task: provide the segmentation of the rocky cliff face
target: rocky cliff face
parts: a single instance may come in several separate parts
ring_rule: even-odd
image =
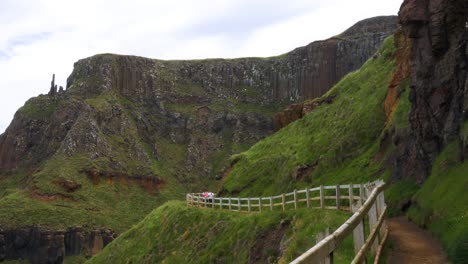
[[[93,159],[111,156],[119,151],[119,146],[141,162],[141,166],[147,167],[152,157],[159,160],[164,153],[158,146],[158,138],[184,146],[187,150],[184,167],[191,171],[197,168],[208,174],[214,174],[209,167],[214,155],[234,142],[249,145],[273,132],[272,114],[284,103],[296,102],[322,95],[345,74],[360,67],[375,51],[386,37],[396,30],[396,16],[372,18],[359,22],[342,34],[324,41],[315,42],[278,57],[225,60],[221,59],[194,61],[162,61],[130,56],[100,55],[81,60],[75,64],[75,68],[67,83],[67,92],[59,91],[53,83],[49,95],[31,99],[16,115],[11,125],[0,138],[0,169],[10,169],[39,163],[58,151],[70,155],[85,152]],[[119,135],[125,144],[112,144],[105,137]],[[114,169],[129,169],[115,162]],[[141,136],[143,142],[138,142]]]
[[[468,2],[462,0],[448,1],[436,0],[432,1],[424,0],[405,0],[400,9],[399,18],[405,37],[409,40],[407,44],[410,48],[409,61],[411,70],[410,89],[410,99],[412,106],[409,119],[411,127],[409,139],[405,144],[399,144],[403,150],[396,162],[395,178],[412,178],[422,183],[430,174],[432,163],[441,150],[450,142],[459,138],[462,145],[461,158],[466,156],[467,142],[459,136],[461,127],[468,118],[468,105],[467,101],[468,89],[468,28]]]
[[[21,259],[27,260],[31,263],[37,264],[44,263],[62,263],[65,255],[76,255],[83,254],[89,256],[95,255],[105,246],[115,239],[116,235],[112,230],[103,229],[91,231],[87,231],[82,228],[70,228],[64,231],[52,231],[36,226],[26,227],[13,230],[0,230],[0,261],[8,260]]]

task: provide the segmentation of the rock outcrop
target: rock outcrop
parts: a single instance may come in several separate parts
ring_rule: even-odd
[[[27,260],[31,263],[37,264],[48,263],[62,263],[65,255],[76,255],[83,254],[89,256],[95,255],[105,246],[114,240],[118,236],[112,230],[102,229],[91,231],[87,231],[82,228],[70,228],[64,231],[52,231],[37,226],[33,226],[10,230],[0,230],[0,261],[6,260],[23,259]]]
[[[450,142],[460,137],[459,134],[462,124],[468,120],[468,81],[467,77],[468,71],[468,2],[463,0],[446,1],[440,0],[405,0],[400,9],[399,18],[404,34],[410,41],[410,63],[411,69],[410,90],[410,99],[412,106],[409,119],[411,127],[409,138],[404,145],[399,145],[403,150],[395,165],[394,178],[411,178],[421,183],[429,176],[433,161],[443,148]],[[460,139],[465,149],[467,144],[462,137]]]
[[[152,152],[158,160],[163,153],[157,149],[158,138],[165,138],[176,144],[187,145],[188,151],[186,163],[189,172],[198,166],[206,173],[212,174],[208,159],[225,146],[225,133],[236,143],[254,143],[274,131],[272,116],[278,106],[322,95],[344,75],[360,67],[375,51],[386,37],[396,30],[396,16],[370,18],[360,22],[338,36],[322,41],[317,41],[281,56],[269,58],[251,58],[228,60],[219,59],[195,61],[160,61],[131,56],[120,56],[107,54],[94,56],[77,62],[67,82],[67,90],[58,92],[53,79],[49,95],[32,99],[18,112],[9,128],[0,138],[0,169],[10,169],[37,164],[58,151],[64,152],[68,155],[85,151],[93,159],[110,156],[116,151],[104,136],[118,134],[125,138],[132,157],[137,157],[145,167],[151,159],[137,140],[128,136],[136,131],[146,144],[152,146]],[[206,109],[203,115],[194,115],[199,109]],[[116,170],[123,169],[119,164],[114,164]],[[122,97],[129,104],[122,104]]]

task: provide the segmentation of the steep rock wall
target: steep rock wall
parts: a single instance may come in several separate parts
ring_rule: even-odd
[[[0,230],[0,261],[20,259],[24,259],[34,264],[47,263],[62,263],[65,256],[84,254],[90,256],[97,254],[102,248],[114,240],[118,236],[113,230],[103,229],[88,231],[78,227],[69,229],[62,231],[52,231],[36,226],[8,230]]]
[[[447,143],[458,138],[461,126],[468,118],[468,105],[466,99],[468,92],[468,47],[468,2],[461,0],[448,1],[440,0],[429,1],[425,0],[405,0],[400,10],[399,19],[405,34],[411,43],[410,62],[411,70],[410,89],[410,99],[412,106],[409,119],[411,127],[410,138],[407,145],[403,146],[404,150],[403,155],[396,162],[395,178],[411,178],[422,183],[429,175],[434,160]]]
[[[219,169],[210,168],[213,158],[228,145],[237,144],[249,145],[274,132],[272,116],[282,105],[322,95],[345,74],[360,67],[375,51],[386,37],[396,30],[396,16],[372,18],[359,22],[342,34],[324,41],[317,41],[281,56],[268,58],[247,58],[230,60],[218,59],[191,61],[161,61],[132,56],[121,56],[108,54],[98,55],[78,61],[67,83],[67,90],[57,92],[57,88],[53,86],[49,95],[33,99],[18,112],[12,124],[0,138],[0,169],[10,169],[37,164],[59,151],[70,155],[85,152],[93,159],[109,156],[123,148],[129,152],[128,157],[138,157],[144,167],[148,167],[153,155],[158,160],[165,155],[158,147],[162,138],[186,147],[187,152],[184,164],[186,174],[197,168],[209,175],[217,174]],[[113,144],[107,140],[109,136],[124,138],[125,144]],[[128,169],[118,162],[112,162],[116,170]],[[143,145],[150,145],[151,154],[144,150],[149,148]],[[36,112],[47,112],[46,116]],[[224,153],[224,160],[230,153]]]

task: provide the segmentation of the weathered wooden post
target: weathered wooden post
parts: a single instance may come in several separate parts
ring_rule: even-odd
[[[241,207],[240,198],[237,198],[238,203],[237,201],[238,207],[238,211],[241,211]]]
[[[352,205],[354,202],[353,186],[353,184],[349,184],[349,207],[351,212],[352,210]]]
[[[365,242],[364,223],[364,219],[362,219],[353,231],[354,252],[357,254],[363,246]],[[362,205],[360,201],[358,201],[355,206],[353,204],[352,208],[352,212],[356,212],[360,209]]]
[[[359,185],[359,190],[360,200],[361,204],[364,204],[364,187],[362,183]]]
[[[368,213],[369,223],[369,230],[371,231],[376,227],[378,219],[377,217],[376,202],[375,200]],[[378,239],[374,239],[374,240],[371,247],[371,252],[374,253],[377,251],[378,247]]]
[[[325,230],[316,234],[316,244],[317,244],[328,236],[329,236],[330,232],[330,228],[327,227]],[[324,256],[322,258],[324,257],[324,259],[319,260],[318,264],[333,264],[333,251],[330,255]]]
[[[324,199],[324,186],[322,185],[320,185],[320,207],[322,210],[325,206]]]
[[[384,198],[384,194],[382,190],[377,196],[375,203],[376,207],[376,217],[378,220],[383,213],[384,213],[385,207]],[[378,233],[381,240],[384,236],[385,232],[385,220],[381,225]],[[379,182],[377,183],[381,184],[383,183]]]
[[[247,198],[248,208],[248,212],[252,211],[251,210],[251,198]]]
[[[298,201],[297,196],[297,190],[295,190],[293,192],[294,204],[294,208],[296,211],[297,208],[297,204],[298,203],[297,199]]]
[[[282,197],[282,208],[284,212],[286,208],[286,202],[285,195],[283,192]]]
[[[340,185],[336,185],[336,209],[339,210],[340,208]]]
[[[220,199],[220,209],[224,208],[223,207],[223,201],[222,203],[223,199],[222,198],[218,198]]]
[[[310,189],[308,188],[306,188],[306,204],[307,208],[310,208]]]
[[[270,196],[269,200],[270,204],[270,209],[272,212],[273,208],[273,197]]]
[[[262,197],[258,198],[259,202],[259,211],[262,212],[262,198],[260,198]]]
[[[229,197],[228,205],[230,212],[232,209],[232,199],[233,198]]]

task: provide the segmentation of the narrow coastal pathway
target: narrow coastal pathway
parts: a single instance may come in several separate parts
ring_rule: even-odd
[[[448,263],[440,243],[433,238],[429,232],[420,228],[416,225],[403,217],[387,219],[389,230],[389,243],[391,243],[392,247],[388,254],[387,264],[410,264],[414,263],[423,264],[439,264]]]

